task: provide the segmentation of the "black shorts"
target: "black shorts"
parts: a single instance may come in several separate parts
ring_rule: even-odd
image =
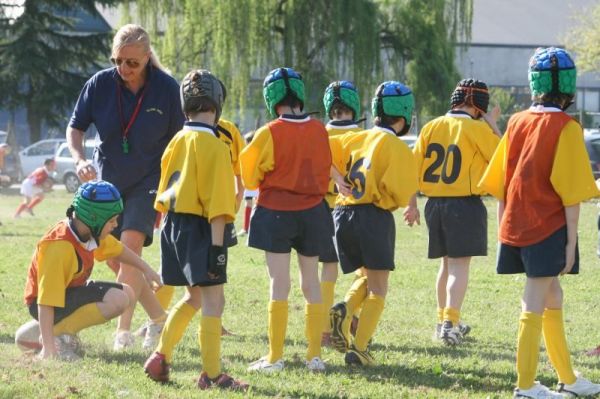
[[[331,263],[338,262],[338,258],[335,246],[335,233],[334,229],[333,216],[332,214],[333,210],[327,205],[329,212],[329,228],[330,228],[328,237],[324,243],[323,249],[319,257],[319,261],[325,263]]]
[[[425,218],[429,233],[428,258],[432,259],[446,256],[455,258],[487,255],[487,210],[480,197],[476,196],[468,197],[430,197],[427,201],[425,208]]]
[[[497,274],[507,274],[526,273],[526,277],[551,277],[558,276],[565,266],[565,252],[567,241],[567,230],[566,224],[547,238],[538,243],[523,247],[517,247],[501,243],[499,245],[497,260]],[[576,245],[575,256],[575,263],[569,274],[578,274],[579,270],[579,254],[578,245]]]
[[[344,274],[350,273],[361,267],[374,270],[394,270],[395,230],[394,218],[391,212],[377,207],[371,204],[366,205],[338,206],[334,209],[333,215],[335,227],[335,239],[341,268]]]
[[[150,190],[146,188],[139,187],[135,187],[121,194],[123,200],[124,210],[119,216],[118,221],[118,227],[111,234],[119,239],[123,230],[134,230],[145,234],[145,240],[143,245],[146,247],[151,245],[153,241],[154,226],[156,218],[156,212],[154,208],[154,203],[156,194],[155,190]]]
[[[85,286],[70,287],[65,290],[65,308],[54,307],[54,324],[56,324],[83,306],[91,303],[102,302],[104,297],[109,289],[114,288],[123,290],[123,285],[118,283],[88,280]],[[38,320],[38,305],[36,299],[29,307],[29,313],[34,319]]]
[[[332,225],[330,215],[326,203],[322,202],[314,207],[305,210],[289,211],[283,211],[268,209],[261,206],[256,206],[253,211],[250,223],[248,246],[274,253],[289,253],[293,247],[300,254],[307,257],[318,256],[324,252],[327,238],[332,236]]]
[[[212,243],[210,222],[205,218],[197,215],[168,212],[164,219],[164,224],[161,233],[161,276],[164,284],[174,286],[211,286],[226,283],[227,279],[226,272],[222,278],[216,279],[208,278],[209,249]]]

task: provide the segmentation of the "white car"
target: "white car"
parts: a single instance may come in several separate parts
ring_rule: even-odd
[[[56,151],[56,154],[54,158],[56,162],[56,179],[58,183],[63,183],[67,191],[71,193],[76,192],[81,183],[76,173],[75,163],[68,148],[68,144],[65,142],[60,145]],[[95,140],[86,140],[85,145],[85,153],[86,159],[92,160],[95,146]]]
[[[66,143],[66,139],[43,139],[25,148],[18,153],[21,165],[22,175],[25,177],[29,176],[36,168],[43,166],[44,162],[46,159],[55,157],[57,149],[62,143]]]
[[[415,135],[403,135],[405,136],[400,136],[399,138],[406,143],[411,150],[412,150],[415,145],[417,140],[417,136]]]

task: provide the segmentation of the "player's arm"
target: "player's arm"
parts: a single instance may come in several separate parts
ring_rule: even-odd
[[[271,133],[268,127],[264,127],[258,130],[251,143],[246,146],[241,152],[240,157],[241,174],[244,186],[251,190],[257,189],[264,178],[264,174],[274,169],[274,148]]]
[[[146,280],[151,286],[156,288],[162,286],[161,276],[151,268],[151,266],[140,257],[127,247],[123,245],[123,250],[120,255],[113,258],[122,263],[124,263],[132,266],[142,272]]]
[[[54,307],[52,306],[38,304],[38,317],[43,348],[40,354],[41,358],[45,359],[57,356],[57,351],[55,346],[53,329],[54,325]]]
[[[344,177],[332,163],[330,170],[330,177],[335,183],[337,187],[339,193],[345,196],[350,196],[352,193],[352,188],[349,183],[345,181]]]
[[[502,137],[502,133],[498,127],[497,125],[497,121],[500,115],[501,111],[499,105],[495,105],[493,109],[489,112],[481,115],[484,120],[498,137]]]
[[[236,184],[236,207],[235,205],[236,212],[239,209],[244,196],[244,187],[241,175],[237,175],[235,176]]]
[[[417,192],[411,198],[408,205],[405,209],[403,213],[405,224],[411,227],[415,224],[420,225],[420,213],[418,208],[417,199]]]
[[[570,272],[575,262],[575,258],[577,239],[577,232],[580,209],[580,203],[575,205],[565,207],[565,211],[567,231],[567,243],[565,253],[565,266],[560,275]]]

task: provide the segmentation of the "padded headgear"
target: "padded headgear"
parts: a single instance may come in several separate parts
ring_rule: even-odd
[[[381,117],[385,116],[394,117],[401,117],[405,119],[405,126],[400,135],[405,134],[410,128],[412,120],[412,114],[414,106],[414,97],[410,88],[397,81],[386,81],[378,86],[376,90],[375,96],[372,100],[371,105],[372,113],[373,117]]]
[[[483,114],[487,113],[489,104],[489,93],[487,85],[484,82],[470,78],[461,80],[457,85],[451,96],[450,103],[452,108],[458,107],[464,105],[470,106],[475,108]]]
[[[291,68],[282,67],[272,70],[266,77],[263,84],[263,96],[268,110],[272,117],[277,118],[276,107],[286,96],[291,95],[297,99],[301,104],[301,109],[304,106],[305,96],[304,84],[301,75]]]
[[[123,203],[119,192],[114,185],[105,181],[90,181],[82,184],[78,189],[75,195],[70,209],[74,210],[78,219],[90,228],[93,237],[97,240],[101,232],[108,220],[117,215],[123,211]],[[70,215],[68,210],[67,215]]]
[[[576,91],[576,68],[572,58],[566,50],[560,48],[550,47],[548,48],[538,48],[530,60],[528,76],[531,91],[533,96],[540,96],[544,94],[560,94],[573,95]]]
[[[220,117],[226,94],[225,85],[209,71],[201,69],[189,72],[182,81],[180,88],[180,95],[183,112],[186,114],[199,111],[203,100],[208,100],[216,109],[215,125]]]
[[[349,108],[353,111],[353,119],[356,120],[360,114],[360,100],[358,92],[355,86],[350,81],[335,81],[327,86],[323,99],[326,115],[330,116],[330,112],[334,104],[340,103]]]

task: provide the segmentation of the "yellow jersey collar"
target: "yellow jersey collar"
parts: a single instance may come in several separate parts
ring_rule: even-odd
[[[210,125],[201,122],[197,122],[187,121],[184,124],[184,129],[193,131],[209,133],[215,137],[217,137],[216,131],[216,128]]]

